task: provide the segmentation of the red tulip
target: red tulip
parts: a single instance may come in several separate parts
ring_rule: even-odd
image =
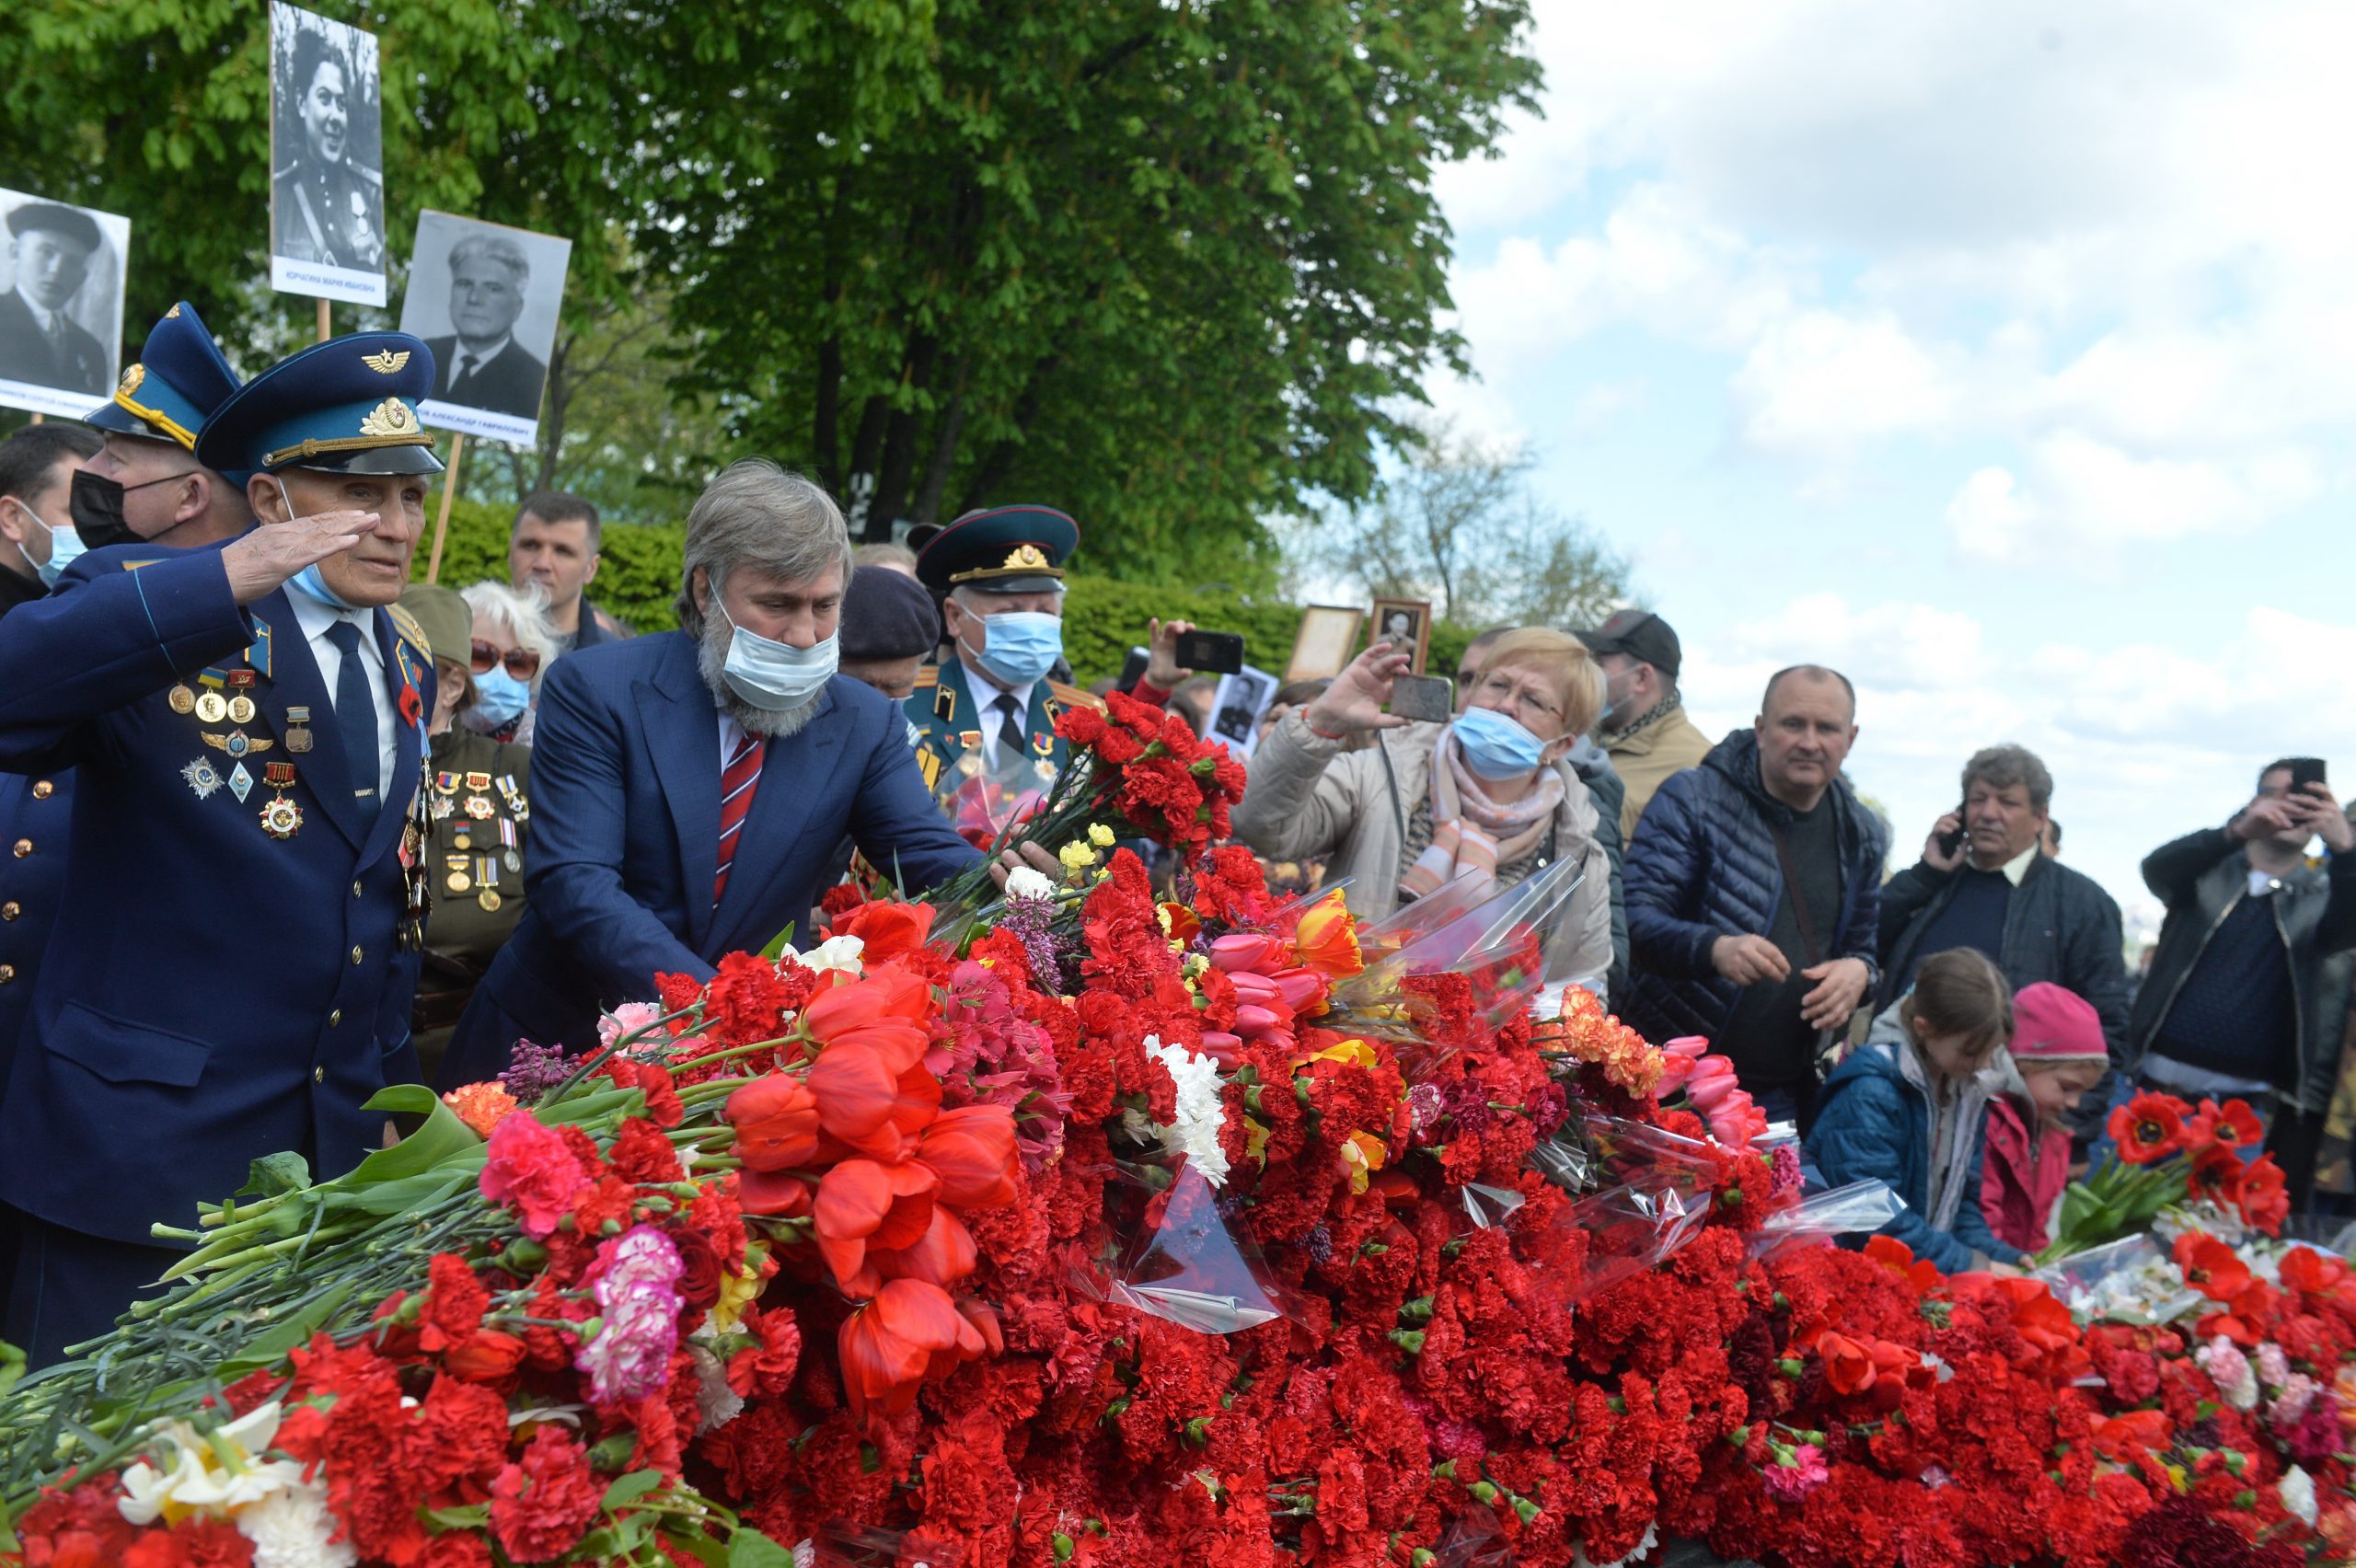
[[[1829,1331],[1820,1335],[1816,1345],[1822,1361],[1826,1380],[1837,1394],[1854,1394],[1871,1389],[1879,1377],[1876,1360],[1868,1346],[1840,1333]]]
[[[1015,1131],[1011,1109],[1002,1105],[974,1105],[945,1112],[921,1131],[916,1159],[940,1176],[940,1201],[963,1209],[990,1209],[1012,1204],[1018,1193]]]
[[[2122,1159],[2131,1164],[2146,1164],[2169,1156],[2186,1146],[2183,1113],[2188,1109],[2182,1101],[2164,1093],[2142,1092],[2111,1112],[2106,1126]]]
[[[825,1134],[875,1158],[890,1160],[902,1157],[903,1133],[922,1126],[929,1118],[924,1097],[937,1107],[940,1086],[918,1061],[895,1069],[884,1056],[861,1043],[830,1045],[811,1066],[807,1082],[816,1097],[819,1121]]]
[[[745,1213],[777,1217],[794,1218],[810,1215],[812,1207],[811,1186],[802,1178],[781,1172],[767,1172],[748,1169],[739,1174],[737,1192],[739,1206]]]
[[[498,1382],[513,1373],[523,1360],[526,1347],[521,1338],[500,1331],[478,1329],[464,1342],[445,1351],[441,1357],[444,1369],[461,1380],[479,1383]]]
[[[936,1352],[953,1351],[964,1334],[976,1332],[943,1289],[924,1281],[903,1279],[884,1283],[873,1297],[846,1319],[838,1334],[838,1353],[853,1417],[865,1424],[872,1414],[895,1415],[908,1411]]]
[[[923,1238],[930,1225],[938,1179],[927,1167],[911,1162],[889,1166],[856,1158],[837,1164],[823,1177],[813,1207],[815,1236],[821,1255],[840,1287],[852,1296],[872,1288],[875,1274],[867,1262],[867,1250],[906,1248]]]
[[[931,1007],[930,989],[921,978],[889,966],[858,980],[838,984],[815,995],[803,1013],[802,1025],[808,1036],[830,1048],[858,1044],[877,1053],[894,1076],[920,1061],[930,1039],[925,1021]]]
[[[922,949],[935,911],[930,905],[878,901],[862,904],[833,923],[834,933],[861,938],[863,960],[870,967]]]
[[[1294,936],[1294,956],[1299,964],[1331,980],[1360,974],[1365,965],[1354,922],[1343,899],[1336,895],[1322,899],[1302,914]]]
[[[2189,1230],[2177,1236],[2173,1246],[2173,1257],[2184,1274],[2186,1283],[2215,1301],[2230,1302],[2251,1284],[2251,1273],[2234,1249],[2212,1237]]]
[[[946,1287],[974,1274],[978,1255],[970,1232],[949,1208],[937,1202],[932,1207],[926,1233],[916,1243],[897,1249],[869,1248],[866,1260],[880,1280],[918,1279]]]
[[[817,1152],[820,1117],[818,1099],[799,1078],[773,1071],[749,1082],[730,1095],[723,1113],[737,1134],[733,1152],[753,1171],[775,1171],[807,1165]]]
[[[994,1309],[975,1297],[962,1297],[956,1299],[956,1309],[975,1329],[982,1340],[987,1352],[992,1358],[1003,1354],[1004,1343],[999,1320]]]

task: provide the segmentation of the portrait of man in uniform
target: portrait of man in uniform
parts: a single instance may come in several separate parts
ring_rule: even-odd
[[[113,388],[118,367],[123,292],[123,259],[130,232],[127,219],[13,191],[0,193],[0,382],[19,384],[14,391],[0,394],[0,403],[75,417]]]
[[[426,340],[435,358],[436,383],[423,413],[428,421],[493,439],[527,442],[534,437],[556,332],[571,241],[429,210],[421,214],[401,317],[404,330]]]
[[[294,292],[382,305],[387,249],[381,167],[381,99],[377,47],[375,35],[283,4],[272,4],[272,286]]]

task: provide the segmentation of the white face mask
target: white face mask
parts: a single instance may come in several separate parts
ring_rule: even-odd
[[[86,551],[77,530],[72,527],[63,531],[56,530],[20,499],[10,497],[16,503],[50,538],[50,553],[46,559],[33,564],[40,579],[45,586],[53,588],[65,568]]]
[[[801,708],[820,691],[837,670],[838,635],[831,635],[809,649],[801,649],[760,636],[736,625],[727,614],[716,590],[710,595],[712,606],[733,631],[722,674],[733,693],[747,704],[768,712],[788,712]]]

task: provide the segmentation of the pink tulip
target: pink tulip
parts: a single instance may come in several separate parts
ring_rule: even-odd
[[[1288,1021],[1286,1018],[1265,1008],[1247,1004],[1237,1007],[1235,1028],[1237,1033],[1247,1040],[1274,1032]]]
[[[1657,1047],[1665,1054],[1690,1061],[1706,1055],[1709,1048],[1709,1042],[1704,1036],[1690,1035],[1673,1039]]]
[[[1239,933],[1219,938],[1212,944],[1210,959],[1216,966],[1230,974],[1259,969],[1270,963],[1288,955],[1283,943],[1274,938],[1259,934]]]
[[[1326,986],[1322,977],[1309,969],[1296,968],[1282,972],[1274,978],[1286,1008],[1296,1013],[1308,1009],[1321,1001],[1326,993]]]
[[[1234,973],[1230,977],[1239,1003],[1270,1009],[1284,1005],[1282,989],[1273,978],[1256,972],[1243,971]]]
[[[1208,1055],[1223,1068],[1230,1068],[1236,1065],[1242,1042],[1236,1034],[1206,1030],[1202,1032],[1201,1048],[1202,1054]]]

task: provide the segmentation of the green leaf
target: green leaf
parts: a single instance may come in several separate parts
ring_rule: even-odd
[[[254,1371],[275,1366],[294,1349],[306,1343],[316,1332],[328,1325],[352,1294],[350,1286],[336,1288],[306,1307],[301,1312],[242,1344],[235,1355],[220,1365],[214,1376],[225,1384]]]
[[[795,928],[794,923],[790,923],[761,950],[761,956],[773,962],[782,957],[786,948],[792,943]]]
[[[237,1195],[266,1198],[307,1188],[311,1183],[308,1163],[301,1154],[291,1151],[282,1151],[254,1160],[250,1163],[248,1180]]]
[[[725,1562],[727,1568],[791,1568],[794,1561],[793,1554],[757,1530],[740,1527],[730,1539]]]
[[[616,1512],[662,1485],[662,1474],[656,1470],[642,1470],[627,1473],[619,1477],[609,1485],[601,1501],[601,1507],[607,1512]]]
[[[398,1180],[422,1174],[461,1154],[479,1153],[484,1141],[428,1088],[421,1085],[401,1085],[379,1090],[362,1109],[426,1116],[424,1125],[392,1147],[373,1151],[349,1174],[328,1185],[345,1188]]]

